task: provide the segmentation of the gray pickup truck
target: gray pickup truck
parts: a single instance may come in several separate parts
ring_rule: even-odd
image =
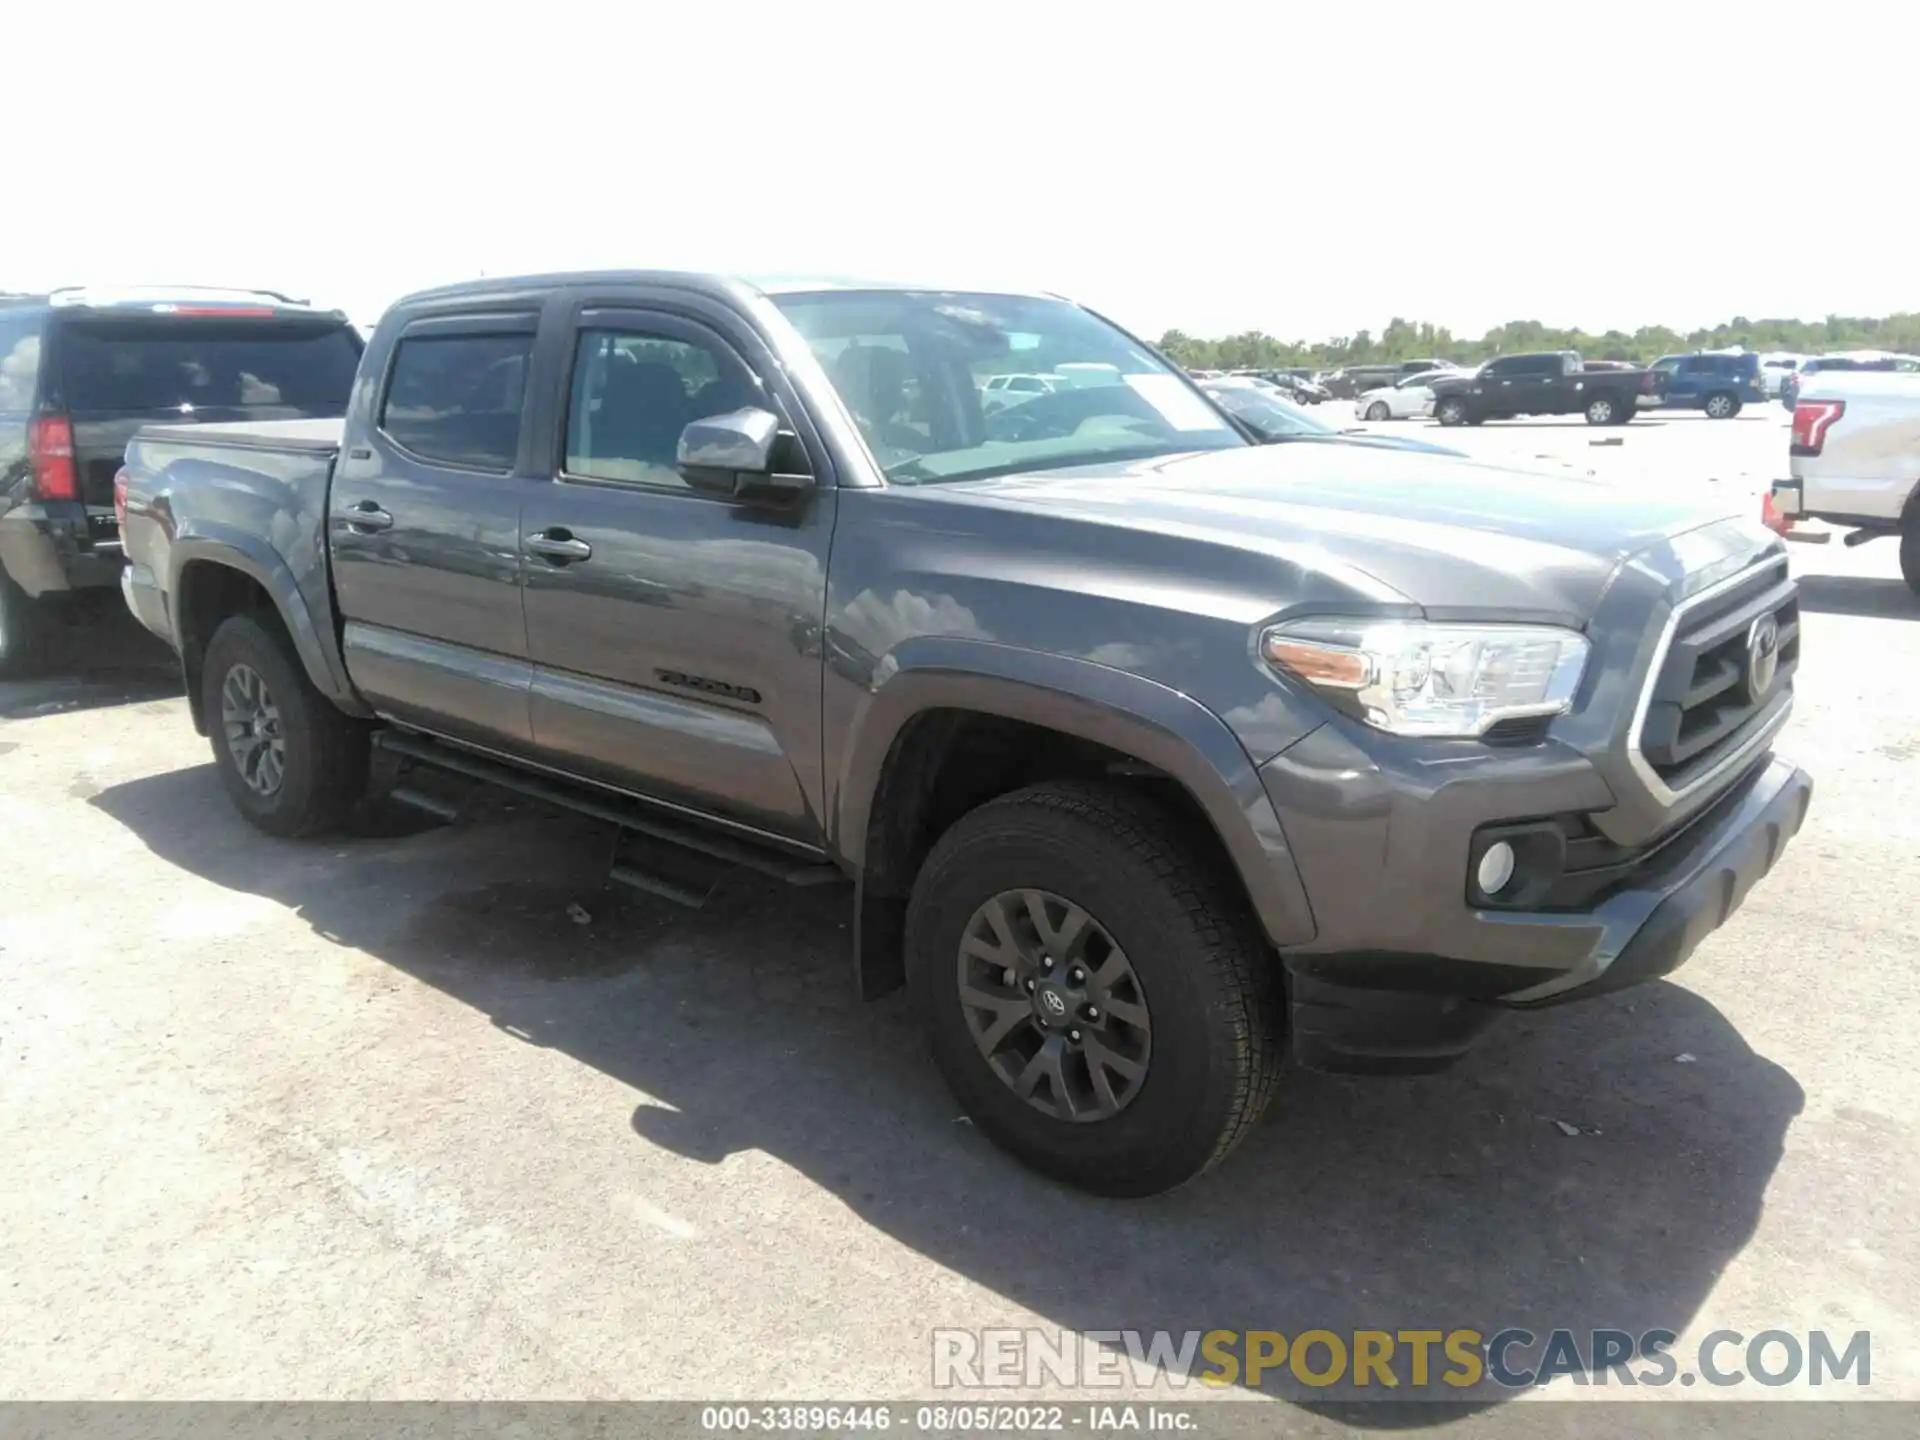
[[[1340,442],[1259,445],[1148,345],[1060,298],[617,272],[487,281],[416,294],[389,311],[367,347],[345,420],[142,430],[120,478],[130,608],[180,652],[193,717],[239,810],[273,836],[321,832],[366,793],[375,756],[390,785],[462,777],[607,817],[642,853],[618,872],[669,897],[700,898],[685,866],[741,865],[787,882],[851,885],[856,983],[870,997],[903,985],[942,1073],[982,1131],[1040,1170],[1110,1195],[1171,1188],[1220,1159],[1261,1113],[1290,1051],[1304,1064],[1343,1069],[1432,1069],[1461,1054],[1500,1013],[1611,991],[1677,967],[1773,864],[1802,821],[1812,782],[1769,750],[1790,709],[1799,642],[1796,594],[1779,540],[1751,523],[1579,482]],[[1068,374],[1075,382],[995,410],[980,397],[995,375]]]

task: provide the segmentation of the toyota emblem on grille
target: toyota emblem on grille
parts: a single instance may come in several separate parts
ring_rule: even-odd
[[[1771,688],[1776,677],[1779,657],[1779,626],[1774,614],[1764,614],[1752,621],[1747,637],[1746,688],[1753,702],[1761,700]]]

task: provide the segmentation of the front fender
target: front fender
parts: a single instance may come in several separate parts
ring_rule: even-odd
[[[214,522],[182,521],[169,546],[167,592],[170,624],[176,637],[185,637],[182,576],[193,563],[212,563],[245,573],[265,589],[288,632],[308,676],[319,691],[343,711],[362,716],[370,713],[352,687],[328,614],[322,628],[289,565],[269,541],[246,530]]]
[[[882,661],[847,730],[835,772],[839,779],[831,833],[835,850],[859,873],[863,869],[872,807],[895,740],[913,717],[935,708],[971,711],[1034,724],[1105,746],[1148,763],[1180,783],[1198,804],[1222,841],[1269,936],[1278,947],[1307,943],[1316,932],[1308,900],[1277,814],[1249,757],[1222,719],[1190,697],[1153,681],[1096,663],[965,638],[935,636],[906,641]]]

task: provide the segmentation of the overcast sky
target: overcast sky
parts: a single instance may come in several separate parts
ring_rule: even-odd
[[[1472,333],[1516,317],[1602,328],[1920,308],[1920,262],[1913,257],[1912,72],[1920,10],[1911,0],[1640,4],[1597,0],[1233,3],[1186,0],[913,0],[729,5],[721,0],[437,5],[353,0],[99,5],[18,5],[6,20],[9,199],[0,203],[0,288],[140,281],[267,285],[373,316],[406,290],[486,272],[655,265],[1035,285],[1079,297],[1152,336],[1173,325],[1202,336],[1249,328],[1313,340],[1406,316]]]

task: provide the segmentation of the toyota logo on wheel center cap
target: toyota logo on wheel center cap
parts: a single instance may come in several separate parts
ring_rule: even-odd
[[[1067,1010],[1066,1002],[1059,993],[1050,988],[1041,992],[1042,1003],[1049,1012],[1056,1016],[1064,1017]]]

